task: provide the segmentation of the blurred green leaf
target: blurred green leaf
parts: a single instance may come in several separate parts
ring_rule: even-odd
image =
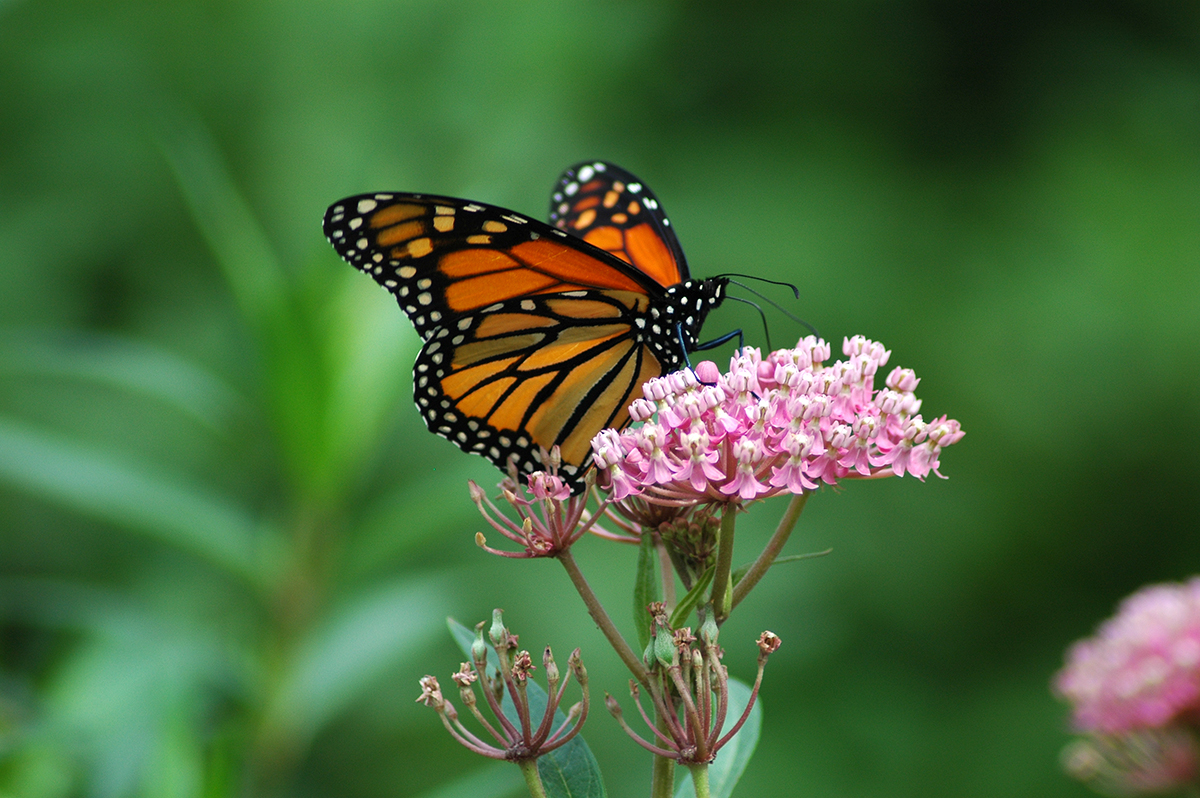
[[[271,414],[289,475],[305,499],[320,505],[333,502],[346,477],[345,464],[333,462],[328,452],[330,373],[325,360],[327,353],[316,325],[315,310],[304,308],[292,279],[281,267],[249,204],[242,196],[207,128],[188,111],[177,109],[165,118],[159,140],[190,210],[234,294],[259,344]]]
[[[492,762],[463,776],[448,781],[433,790],[421,794],[416,798],[499,798],[526,794],[526,785],[517,768],[512,767],[511,763]]]
[[[322,332],[323,358],[330,372],[328,414],[325,432],[331,471],[353,476],[368,462],[393,422],[395,413],[415,413],[411,400],[413,364],[420,340],[393,298],[356,270],[339,260],[340,267],[331,286],[322,286],[320,296],[324,306],[319,328]],[[334,251],[330,247],[327,254],[332,260]]]
[[[236,185],[215,142],[200,118],[186,108],[176,105],[160,121],[159,141],[198,227],[247,317],[261,330],[293,320],[288,318],[293,311],[288,307],[290,292],[289,280],[266,236],[257,223],[256,216]]]
[[[731,798],[734,788],[741,777],[758,743],[762,725],[761,696],[759,696],[745,723],[735,736],[718,752],[716,759],[708,768],[710,793],[713,798]],[[751,696],[751,686],[730,677],[728,681],[728,708],[721,734],[725,734],[740,718]],[[681,767],[674,798],[689,798],[695,794],[691,773]]]
[[[0,374],[35,375],[92,381],[119,389],[152,397],[189,416],[215,431],[227,433],[231,417],[248,413],[247,401],[214,375],[193,363],[148,343],[95,332],[67,333],[49,330],[9,331],[0,334]]]
[[[376,499],[362,510],[355,537],[347,543],[346,568],[351,578],[363,578],[402,562],[407,554],[438,536],[470,535],[472,531],[485,525],[470,499],[466,488],[468,479],[478,475],[478,458],[455,457],[447,468],[441,469],[423,478],[404,482]]]
[[[408,577],[377,586],[345,601],[303,641],[282,677],[270,714],[269,723],[286,736],[307,741],[352,702],[361,698],[369,686],[402,661],[424,650],[440,626],[430,608],[443,606],[446,600],[446,587],[441,579],[416,580]]]
[[[260,587],[273,571],[273,545],[278,542],[264,526],[243,513],[241,509],[182,480],[170,480],[147,464],[130,464],[111,452],[95,451],[11,421],[0,419],[0,478],[11,485],[83,514],[115,524],[118,528],[134,531],[194,554]]]
[[[196,722],[221,691],[245,689],[244,676],[217,628],[191,625],[118,596],[95,590],[97,607],[83,605],[88,596],[68,585],[30,583],[4,586],[24,591],[36,587],[38,603],[59,604],[56,615],[86,620],[88,626],[82,640],[60,664],[54,682],[46,689],[38,730],[74,752],[77,763],[82,763],[90,785],[99,794],[198,795],[200,745]]]

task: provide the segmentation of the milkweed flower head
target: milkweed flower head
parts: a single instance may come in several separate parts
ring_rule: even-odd
[[[509,558],[532,558],[557,556],[568,548],[593,526],[597,516],[586,515],[587,494],[572,495],[569,487],[557,473],[561,459],[557,446],[545,455],[550,465],[550,471],[538,471],[528,475],[524,485],[520,484],[514,467],[500,485],[503,498],[520,520],[516,523],[502,511],[474,481],[469,482],[470,495],[481,515],[498,532],[521,547],[521,551],[505,551],[488,546],[482,532],[476,535],[476,544],[489,553]]]
[[[729,371],[723,375],[711,361],[648,381],[630,408],[630,417],[641,425],[622,431],[604,430],[591,441],[600,484],[614,499],[678,506],[751,501],[784,493],[799,494],[844,479],[910,474],[920,479],[939,470],[941,450],[962,438],[961,424],[944,416],[926,422],[919,413],[921,403],[914,393],[919,380],[911,370],[895,368],[878,390],[874,382],[892,354],[881,344],[859,336],[843,340],[844,359],[827,366],[831,347],[823,339],[808,335],[794,347],[764,355],[749,347],[731,359]]]
[[[1101,624],[1095,636],[1078,642],[1069,649],[1065,666],[1054,678],[1055,691],[1073,705],[1072,725],[1085,735],[1067,746],[1062,758],[1065,771],[1098,791],[1110,795],[1160,794],[1200,784],[1200,751],[1195,734],[1200,727],[1200,576],[1185,583],[1150,585],[1122,601],[1115,616]]]
[[[496,609],[487,636],[499,668],[490,667],[485,634],[486,621],[477,624],[475,640],[471,647],[471,662],[464,662],[451,678],[458,687],[461,700],[479,724],[496,742],[492,743],[472,732],[461,722],[456,708],[442,692],[437,678],[428,674],[418,681],[422,691],[416,701],[437,711],[445,727],[454,739],[471,751],[493,759],[519,762],[533,760],[566,744],[579,732],[587,718],[589,703],[587,673],[577,647],[569,657],[566,677],[562,675],[549,647],[543,652],[543,666],[548,686],[540,725],[530,702],[526,685],[535,667],[530,652],[518,649],[518,637],[504,625],[501,610]],[[571,676],[579,683],[581,700],[567,709],[565,720],[560,722],[556,716]],[[481,712],[475,688],[477,681],[487,705],[498,723],[489,722]],[[505,696],[512,702],[512,711],[506,711],[500,703]]]
[[[1200,721],[1200,576],[1185,583],[1152,585],[1123,600],[1116,615],[1101,625],[1096,636],[1077,642],[1068,652],[1066,665],[1055,678],[1056,691],[1073,705],[1073,723],[1079,731],[1117,734],[1142,729],[1159,728],[1177,723],[1194,724]]]

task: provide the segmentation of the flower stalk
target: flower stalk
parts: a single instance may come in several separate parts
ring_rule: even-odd
[[[543,666],[547,674],[547,704],[536,728],[533,724],[528,695],[528,677],[535,668],[528,651],[518,649],[518,638],[504,626],[501,611],[496,609],[488,636],[499,665],[495,676],[489,674],[488,647],[484,642],[484,621],[476,626],[476,639],[471,651],[472,661],[462,665],[452,678],[459,688],[461,700],[475,719],[496,744],[487,742],[462,725],[454,705],[445,698],[435,677],[428,675],[420,680],[422,691],[417,701],[436,710],[450,735],[467,749],[486,757],[519,763],[533,795],[544,795],[537,773],[536,761],[539,757],[564,745],[580,732],[588,713],[587,673],[577,648],[569,657],[567,677],[562,679],[549,646],[543,652]],[[567,710],[566,720],[555,728],[554,719],[572,675],[580,685],[582,699]],[[474,687],[477,682],[496,723],[492,725],[480,710]],[[502,710],[501,699],[506,694],[514,704],[516,724]]]
[[[635,680],[630,680],[630,692],[640,716],[653,735],[647,740],[625,722],[619,702],[606,693],[606,706],[625,732],[639,745],[656,756],[688,766],[707,766],[745,723],[756,700],[766,660],[780,645],[779,637],[764,631],[757,643],[760,650],[758,675],[744,711],[728,732],[722,735],[729,704],[728,673],[721,661],[723,652],[717,643],[717,627],[709,607],[698,639],[689,627],[671,631],[656,617],[657,634],[649,664],[650,678],[646,689],[656,714],[653,720],[642,703],[642,689]],[[661,769],[656,767],[654,778],[655,789],[666,782]],[[669,647],[662,643],[671,640]]]

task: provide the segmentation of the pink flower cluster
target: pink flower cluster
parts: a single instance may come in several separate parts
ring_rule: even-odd
[[[666,502],[754,500],[782,493],[799,493],[849,477],[938,473],[940,451],[963,437],[959,423],[944,416],[926,423],[918,413],[921,404],[913,393],[919,381],[911,370],[896,368],[885,378],[886,389],[875,390],[875,373],[887,363],[891,353],[880,344],[859,336],[844,340],[844,359],[825,367],[831,349],[825,341],[809,335],[793,349],[777,350],[763,358],[758,350],[748,347],[732,359],[729,372],[723,375],[711,361],[645,383],[642,398],[631,405],[630,416],[642,425],[620,432],[605,429],[591,442],[601,482],[618,501],[634,494]]]
[[[1181,721],[1194,722],[1200,709],[1200,576],[1186,583],[1148,586],[1123,601],[1116,616],[1102,624],[1096,636],[1076,643],[1069,651],[1065,668],[1056,676],[1055,685],[1060,694],[1074,705],[1074,723],[1080,730],[1112,735],[1140,729],[1157,728]]]

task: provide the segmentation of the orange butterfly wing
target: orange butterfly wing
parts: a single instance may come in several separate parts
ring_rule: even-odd
[[[629,263],[664,288],[686,281],[689,275],[685,258],[669,221],[655,195],[633,175],[615,165],[600,161],[579,163],[564,171],[551,198],[550,219],[552,224]]]
[[[627,407],[646,381],[685,363],[684,340],[693,341],[706,313],[723,299],[724,280],[680,283],[688,274],[681,250],[653,195],[617,166],[595,162],[564,172],[558,190],[571,193],[574,203],[555,194],[559,228],[505,209],[450,197],[396,193],[376,193],[348,197],[327,209],[324,233],[341,256],[392,293],[425,342],[414,367],[414,398],[429,428],[469,452],[485,456],[504,471],[511,461],[525,474],[543,467],[543,451],[560,446],[563,475],[576,492],[590,460],[590,441],[600,429],[628,424]],[[589,171],[615,175],[617,180],[576,181]]]

